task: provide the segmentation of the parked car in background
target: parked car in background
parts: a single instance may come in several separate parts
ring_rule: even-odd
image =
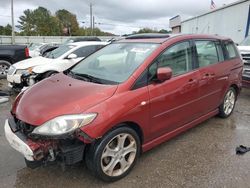
[[[29,58],[29,52],[28,48],[24,45],[0,45],[0,79],[2,78],[6,78],[7,73],[10,66],[15,63],[22,60]]]
[[[249,36],[247,37],[243,40],[243,42],[238,45],[238,48],[244,61],[243,77],[242,79],[243,87],[250,88],[250,38]]]
[[[47,43],[31,43],[28,47],[29,49],[29,53],[30,57],[35,57],[40,56],[40,48],[41,48],[47,45]]]
[[[13,105],[11,112],[12,116],[5,122],[5,135],[11,146],[24,155],[27,165],[31,167],[50,161],[60,161],[68,165],[77,163],[85,159],[87,167],[98,177],[105,181],[114,181],[122,178],[128,174],[135,164],[141,152],[144,152],[206,120],[216,115],[226,119],[232,114],[236,101],[241,89],[241,83],[243,63],[234,44],[230,39],[217,36],[201,35],[176,35],[145,34],[130,36],[123,40],[114,42],[89,56],[74,66],[65,71],[38,83],[19,95]]]
[[[94,42],[79,42],[62,45],[56,49],[47,54],[45,57],[41,57],[41,56],[21,61],[11,66],[9,69],[7,77],[10,87],[11,87],[17,90],[30,86],[43,79],[51,76],[59,72],[61,72],[69,68],[81,60],[85,57],[101,48],[109,43],[103,42]]]
[[[72,37],[68,39],[63,43],[65,44],[77,42],[90,41],[99,41],[100,43],[101,39],[97,37]]]
[[[55,44],[51,45],[49,44],[47,45],[40,50],[40,56],[45,56],[50,52],[54,50],[59,47],[59,44]]]
[[[30,56],[30,57],[34,57],[43,56],[44,54],[57,48],[59,45],[59,44],[54,42],[52,43],[33,43],[29,46]]]

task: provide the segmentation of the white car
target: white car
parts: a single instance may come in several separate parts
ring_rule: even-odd
[[[29,53],[30,57],[36,57],[40,55],[40,48],[41,48],[47,45],[47,43],[32,43],[28,46],[29,50]]]
[[[244,61],[243,71],[242,76],[242,78],[243,82],[242,80],[243,87],[250,87],[250,36],[246,37],[238,46],[238,48]]]
[[[56,49],[49,53],[44,57],[37,57],[24,60],[14,64],[8,69],[7,79],[9,83],[9,86],[17,90],[21,90],[24,87],[30,86],[43,79],[65,70],[71,67],[81,60],[109,43],[103,42],[90,41],[88,42],[79,42],[62,45]]]

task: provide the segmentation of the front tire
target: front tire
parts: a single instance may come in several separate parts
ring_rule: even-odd
[[[225,118],[229,117],[232,113],[234,109],[236,101],[236,90],[232,87],[231,86],[224,97],[223,102],[220,106],[219,109],[219,116],[223,118]]]
[[[127,175],[131,171],[135,164],[137,160],[140,153],[141,146],[139,137],[136,132],[132,129],[127,127],[120,127],[108,133],[101,139],[92,144],[86,151],[85,160],[87,166],[93,174],[104,181],[110,182],[119,180]]]

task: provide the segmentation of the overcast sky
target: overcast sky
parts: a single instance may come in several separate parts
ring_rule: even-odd
[[[121,34],[130,33],[144,27],[148,27],[154,29],[168,29],[169,22],[169,18],[173,17],[179,14],[182,18],[182,20],[210,11],[210,4],[211,0],[178,0],[127,0],[100,0],[102,1],[92,0],[93,6],[93,12],[97,23],[97,27],[103,30],[117,34]],[[34,9],[40,6],[42,6],[50,10],[53,15],[57,9],[66,9],[77,15],[78,23],[82,26],[89,27],[89,6],[90,0],[14,0],[15,23],[17,24],[18,19],[25,9]],[[1,5],[0,10],[0,25],[5,25],[11,22],[10,13],[10,0],[0,0]],[[222,6],[225,4],[229,4],[237,0],[213,0],[217,8]]]

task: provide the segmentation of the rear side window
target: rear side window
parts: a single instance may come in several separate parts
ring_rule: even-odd
[[[162,54],[157,58],[158,63],[158,67],[169,67],[172,69],[173,73],[173,75],[177,75],[182,74],[191,70],[192,70],[192,51],[189,42],[181,42],[183,43],[179,43],[169,48]]]
[[[230,59],[238,57],[238,54],[233,43],[231,42],[229,42],[225,44],[226,52],[227,50],[228,59]]]
[[[218,51],[218,47],[215,41],[207,41],[203,40],[201,41],[195,41],[195,43],[197,51],[197,58],[199,63],[199,67],[203,67],[218,63],[222,57],[219,58]],[[220,54],[222,52],[221,50]]]

